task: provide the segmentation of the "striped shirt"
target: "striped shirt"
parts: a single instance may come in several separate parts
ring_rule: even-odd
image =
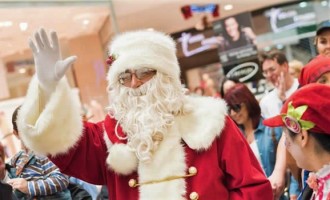
[[[32,152],[27,153],[24,151],[20,151],[11,159],[10,163],[16,170],[16,174],[17,178],[25,178],[28,182],[28,189],[30,197],[39,196],[44,196],[51,195],[64,190],[67,189],[69,182],[68,177],[60,172],[59,170],[47,157],[34,155]]]

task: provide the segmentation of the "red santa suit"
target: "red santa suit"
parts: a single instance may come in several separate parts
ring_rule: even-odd
[[[174,200],[189,199],[212,200],[222,199],[269,200],[273,198],[271,186],[245,139],[231,119],[226,114],[226,105],[224,101],[210,97],[198,97],[184,96],[184,107],[190,107],[190,112],[174,115],[173,123],[168,128],[157,149],[153,151],[151,159],[147,162],[140,161],[135,154],[127,150],[127,141],[117,138],[125,135],[120,126],[116,127],[117,121],[109,116],[102,122],[98,123],[81,122],[79,100],[72,94],[65,79],[61,80],[44,107],[42,95],[35,95],[40,92],[38,82],[35,77],[31,82],[25,101],[20,110],[17,123],[23,140],[27,147],[38,153],[49,155],[52,161],[60,168],[62,172],[94,184],[107,185],[110,200]],[[156,67],[157,71],[177,77],[180,73],[176,59],[174,43],[156,33],[143,33],[141,37],[135,34],[130,40],[126,37],[124,41],[112,45],[118,50],[123,46],[124,51],[117,51],[119,56],[110,70],[108,78],[110,85],[117,80],[118,73],[125,70],[125,67],[133,67],[136,65],[130,65],[128,58],[142,64],[147,61],[143,57],[152,55],[152,59],[147,59],[152,66],[174,66],[174,68]],[[160,51],[166,59],[157,59]],[[166,43],[164,48],[158,47]],[[158,41],[153,48],[154,41]],[[132,49],[132,45],[139,48]],[[129,41],[127,45],[122,44]],[[144,40],[140,45],[140,40]]]
[[[19,114],[20,127],[25,142],[40,153],[49,154],[52,160],[64,173],[95,184],[108,186],[110,200],[167,199],[199,199],[203,200],[230,199],[273,199],[271,187],[253,153],[247,144],[245,139],[231,119],[226,114],[226,105],[222,100],[203,97],[186,97],[195,110],[189,115],[176,117],[175,122],[171,128],[168,136],[164,138],[150,163],[138,163],[134,158],[126,160],[126,155],[120,155],[120,151],[110,153],[119,154],[118,165],[110,169],[107,159],[111,147],[119,147],[126,144],[108,140],[115,138],[114,129],[117,121],[107,116],[105,121],[95,124],[86,122],[82,125],[77,118],[73,125],[71,116],[62,113],[79,113],[73,97],[63,94],[65,90],[70,90],[63,80],[48,105],[38,118],[27,110],[38,110],[38,102],[30,95]],[[28,93],[32,94],[38,91],[38,83],[34,80]],[[139,185],[134,187],[133,180]],[[71,133],[67,130],[78,130]],[[134,170],[130,166],[137,166]],[[54,119],[53,116],[61,116]]]

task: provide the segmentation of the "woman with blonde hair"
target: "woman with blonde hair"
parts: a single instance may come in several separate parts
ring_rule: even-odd
[[[289,71],[290,75],[291,75],[295,78],[299,78],[301,71],[304,65],[301,61],[295,60],[293,60],[288,63],[289,67]]]

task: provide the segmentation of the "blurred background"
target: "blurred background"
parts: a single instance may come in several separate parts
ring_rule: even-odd
[[[330,17],[329,0],[320,1],[266,0],[155,0],[72,0],[68,1],[62,0],[53,1],[39,0],[29,1],[0,1],[0,141],[7,144],[7,153],[16,152],[15,141],[11,135],[10,117],[13,111],[24,99],[29,82],[34,73],[34,63],[31,51],[28,46],[28,41],[35,31],[42,27],[48,30],[57,30],[60,39],[63,58],[70,55],[77,55],[78,59],[69,71],[67,76],[72,87],[81,101],[83,114],[93,121],[101,120],[104,113],[104,109],[108,103],[106,75],[108,68],[106,64],[108,44],[115,35],[122,32],[139,29],[146,29],[162,31],[168,33],[177,41],[178,57],[182,72],[182,83],[192,91],[199,87],[211,87],[216,93],[222,79],[226,76],[232,76],[247,84],[250,89],[256,96],[261,95],[268,89],[267,83],[262,76],[257,57],[258,51],[268,51],[275,48],[283,51],[289,60],[296,59],[305,63],[316,54],[313,42],[317,23]],[[255,35],[254,42],[234,49],[226,50],[220,48],[219,37],[225,33],[224,20],[229,17],[236,17],[242,29],[249,27]]]

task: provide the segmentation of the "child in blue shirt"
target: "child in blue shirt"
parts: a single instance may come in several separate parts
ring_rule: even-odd
[[[68,177],[60,172],[58,168],[45,156],[39,156],[34,154],[33,152],[26,148],[22,142],[22,150],[13,157],[10,161],[10,167],[8,171],[8,176],[10,179],[6,182],[11,185],[17,198],[20,199],[67,199],[65,200],[71,199],[70,192],[67,188],[69,183]],[[19,107],[14,111],[12,118],[13,130],[14,135],[19,139],[19,134],[16,123],[17,115]]]

